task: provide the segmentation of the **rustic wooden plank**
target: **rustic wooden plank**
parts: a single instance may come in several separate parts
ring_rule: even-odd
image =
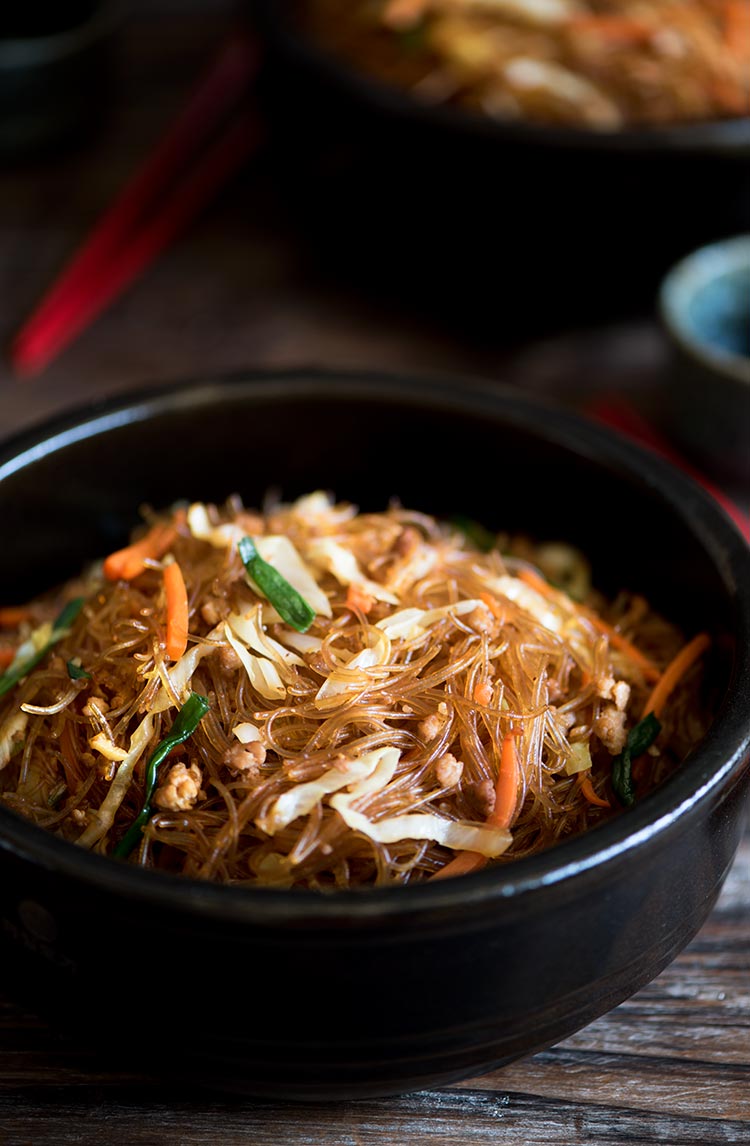
[[[296,1146],[409,1146],[413,1143],[438,1143],[442,1146],[467,1146],[490,1142],[495,1146],[548,1146],[549,1142],[612,1146],[623,1142],[675,1146],[713,1146],[720,1143],[750,1143],[750,1126],[737,1122],[719,1123],[700,1116],[678,1117],[560,1101],[537,1100],[509,1091],[493,1092],[468,1090],[425,1092],[395,1100],[382,1100],[332,1106],[212,1103],[199,1108],[179,1097],[149,1104],[147,1119],[137,1091],[132,1102],[82,1102],[78,1094],[72,1104],[58,1098],[0,1107],[5,1146],[25,1146],[29,1141],[66,1146],[127,1142],[137,1146],[201,1146],[210,1141],[227,1146],[274,1146],[292,1140]]]

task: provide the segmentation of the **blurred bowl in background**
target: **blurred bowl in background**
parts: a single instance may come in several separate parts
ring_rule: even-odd
[[[109,84],[111,34],[116,22],[115,5],[89,0],[67,0],[54,5],[29,3],[0,13],[0,161],[7,163],[85,135],[100,123],[106,102],[102,97]]]
[[[305,33],[295,0],[254,0],[252,7],[268,50],[263,99],[273,122],[281,188],[325,268],[332,268],[385,299],[427,311],[505,342],[564,327],[649,310],[660,280],[674,261],[696,247],[726,234],[750,230],[750,118],[606,131],[496,119],[454,107],[424,105],[401,89],[377,81],[334,57]]]
[[[750,489],[750,233],[706,246],[687,256],[670,271],[662,284],[659,300],[661,318],[674,352],[666,398],[668,429],[705,469],[732,483],[740,482]]]

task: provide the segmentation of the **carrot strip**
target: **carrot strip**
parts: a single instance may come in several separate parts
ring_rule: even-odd
[[[579,612],[589,620],[599,632],[607,636],[611,644],[629,657],[641,670],[646,679],[652,682],[658,681],[661,674],[656,664],[620,633],[596,614],[585,608],[579,606]],[[521,569],[517,575],[520,579],[546,597],[551,598],[558,592],[531,569]]]
[[[346,601],[346,607],[351,610],[357,610],[366,615],[371,611],[375,604],[375,598],[365,591],[361,585],[352,582],[348,587]]]
[[[104,562],[103,571],[107,580],[132,580],[144,570],[146,559],[160,559],[169,549],[178,535],[178,517],[173,524],[158,523],[140,540],[109,555]]]
[[[710,639],[706,633],[700,633],[684,646],[667,667],[649,697],[643,711],[642,718],[653,712],[658,717],[664,705],[670,694],[694,662],[698,660],[710,645]]]
[[[189,609],[187,591],[181,568],[174,560],[165,566],[163,575],[166,598],[166,653],[175,662],[183,655],[187,646]]]
[[[431,876],[430,880],[442,879],[467,874],[480,870],[485,867],[488,861],[487,857],[479,853],[470,851],[461,851],[449,863]]]
[[[487,681],[480,681],[476,683],[473,692],[473,698],[474,702],[485,707],[490,705],[492,701],[493,693],[492,685]]]
[[[489,826],[504,828],[509,827],[516,810],[519,776],[519,764],[516,742],[517,733],[511,732],[505,736],[502,747],[500,765],[496,788],[495,806],[485,822]],[[470,873],[485,867],[488,861],[487,857],[472,851],[461,851],[444,867],[430,877],[431,880],[446,878]]]
[[[495,792],[495,804],[493,810],[487,818],[486,823],[492,826],[508,829],[515,815],[518,794],[519,774],[520,769],[516,744],[516,734],[512,732],[506,735],[503,741],[500,764]]]
[[[725,0],[724,7],[724,40],[731,54],[741,61],[750,60],[750,9],[747,4],[747,0]]]
[[[521,568],[517,573],[518,578],[544,596],[548,598],[552,597],[556,592],[554,588],[532,569],[528,568]]]
[[[14,659],[16,650],[12,648],[4,647],[0,649],[0,670],[7,669]]]
[[[606,808],[612,808],[609,801],[597,795],[593,787],[590,777],[590,773],[583,773],[580,783],[580,788],[582,793],[588,802],[596,806]]]
[[[654,29],[646,24],[637,20],[623,16],[611,15],[583,14],[573,16],[568,22],[568,28],[575,33],[587,33],[596,35],[612,44],[624,45],[641,43],[647,41],[653,33]]]
[[[0,608],[0,628],[16,628],[23,622],[30,619],[33,615],[30,608],[22,606],[9,606]]]
[[[489,593],[484,591],[479,594],[480,599],[489,609],[495,618],[501,621],[505,622],[505,612],[499,601]]]
[[[626,655],[641,669],[645,678],[652,682],[659,681],[661,674],[656,664],[613,627],[596,615],[588,610],[581,610],[597,630],[608,637],[610,643]]]

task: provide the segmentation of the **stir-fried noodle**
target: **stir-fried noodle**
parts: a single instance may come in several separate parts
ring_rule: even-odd
[[[24,609],[0,609],[6,669],[0,677],[0,795],[5,804],[68,841],[137,865],[225,882],[325,889],[396,883],[465,872],[539,851],[594,825],[663,781],[706,730],[698,698],[703,635],[688,643],[641,598],[624,594],[608,605],[590,590],[584,559],[566,546],[511,545],[515,556],[476,547],[468,529],[397,507],[371,515],[317,493],[258,515],[233,498],[223,509],[197,504],[151,519],[140,539],[59,592]]]

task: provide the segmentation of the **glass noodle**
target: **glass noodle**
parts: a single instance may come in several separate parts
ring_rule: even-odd
[[[372,514],[314,493],[261,514],[246,510],[237,497],[221,507],[199,504],[151,516],[135,543],[26,609],[0,610],[1,635],[17,663],[0,705],[0,796],[6,805],[72,843],[135,865],[225,882],[328,889],[410,882],[507,862],[588,829],[663,781],[704,733],[708,721],[699,695],[704,636],[689,642],[641,598],[624,592],[610,604],[591,590],[586,560],[569,547],[491,537],[488,553],[472,542],[489,536],[463,521],[460,527],[397,506]],[[18,648],[44,653],[19,676]],[[62,631],[54,620],[74,598]]]

